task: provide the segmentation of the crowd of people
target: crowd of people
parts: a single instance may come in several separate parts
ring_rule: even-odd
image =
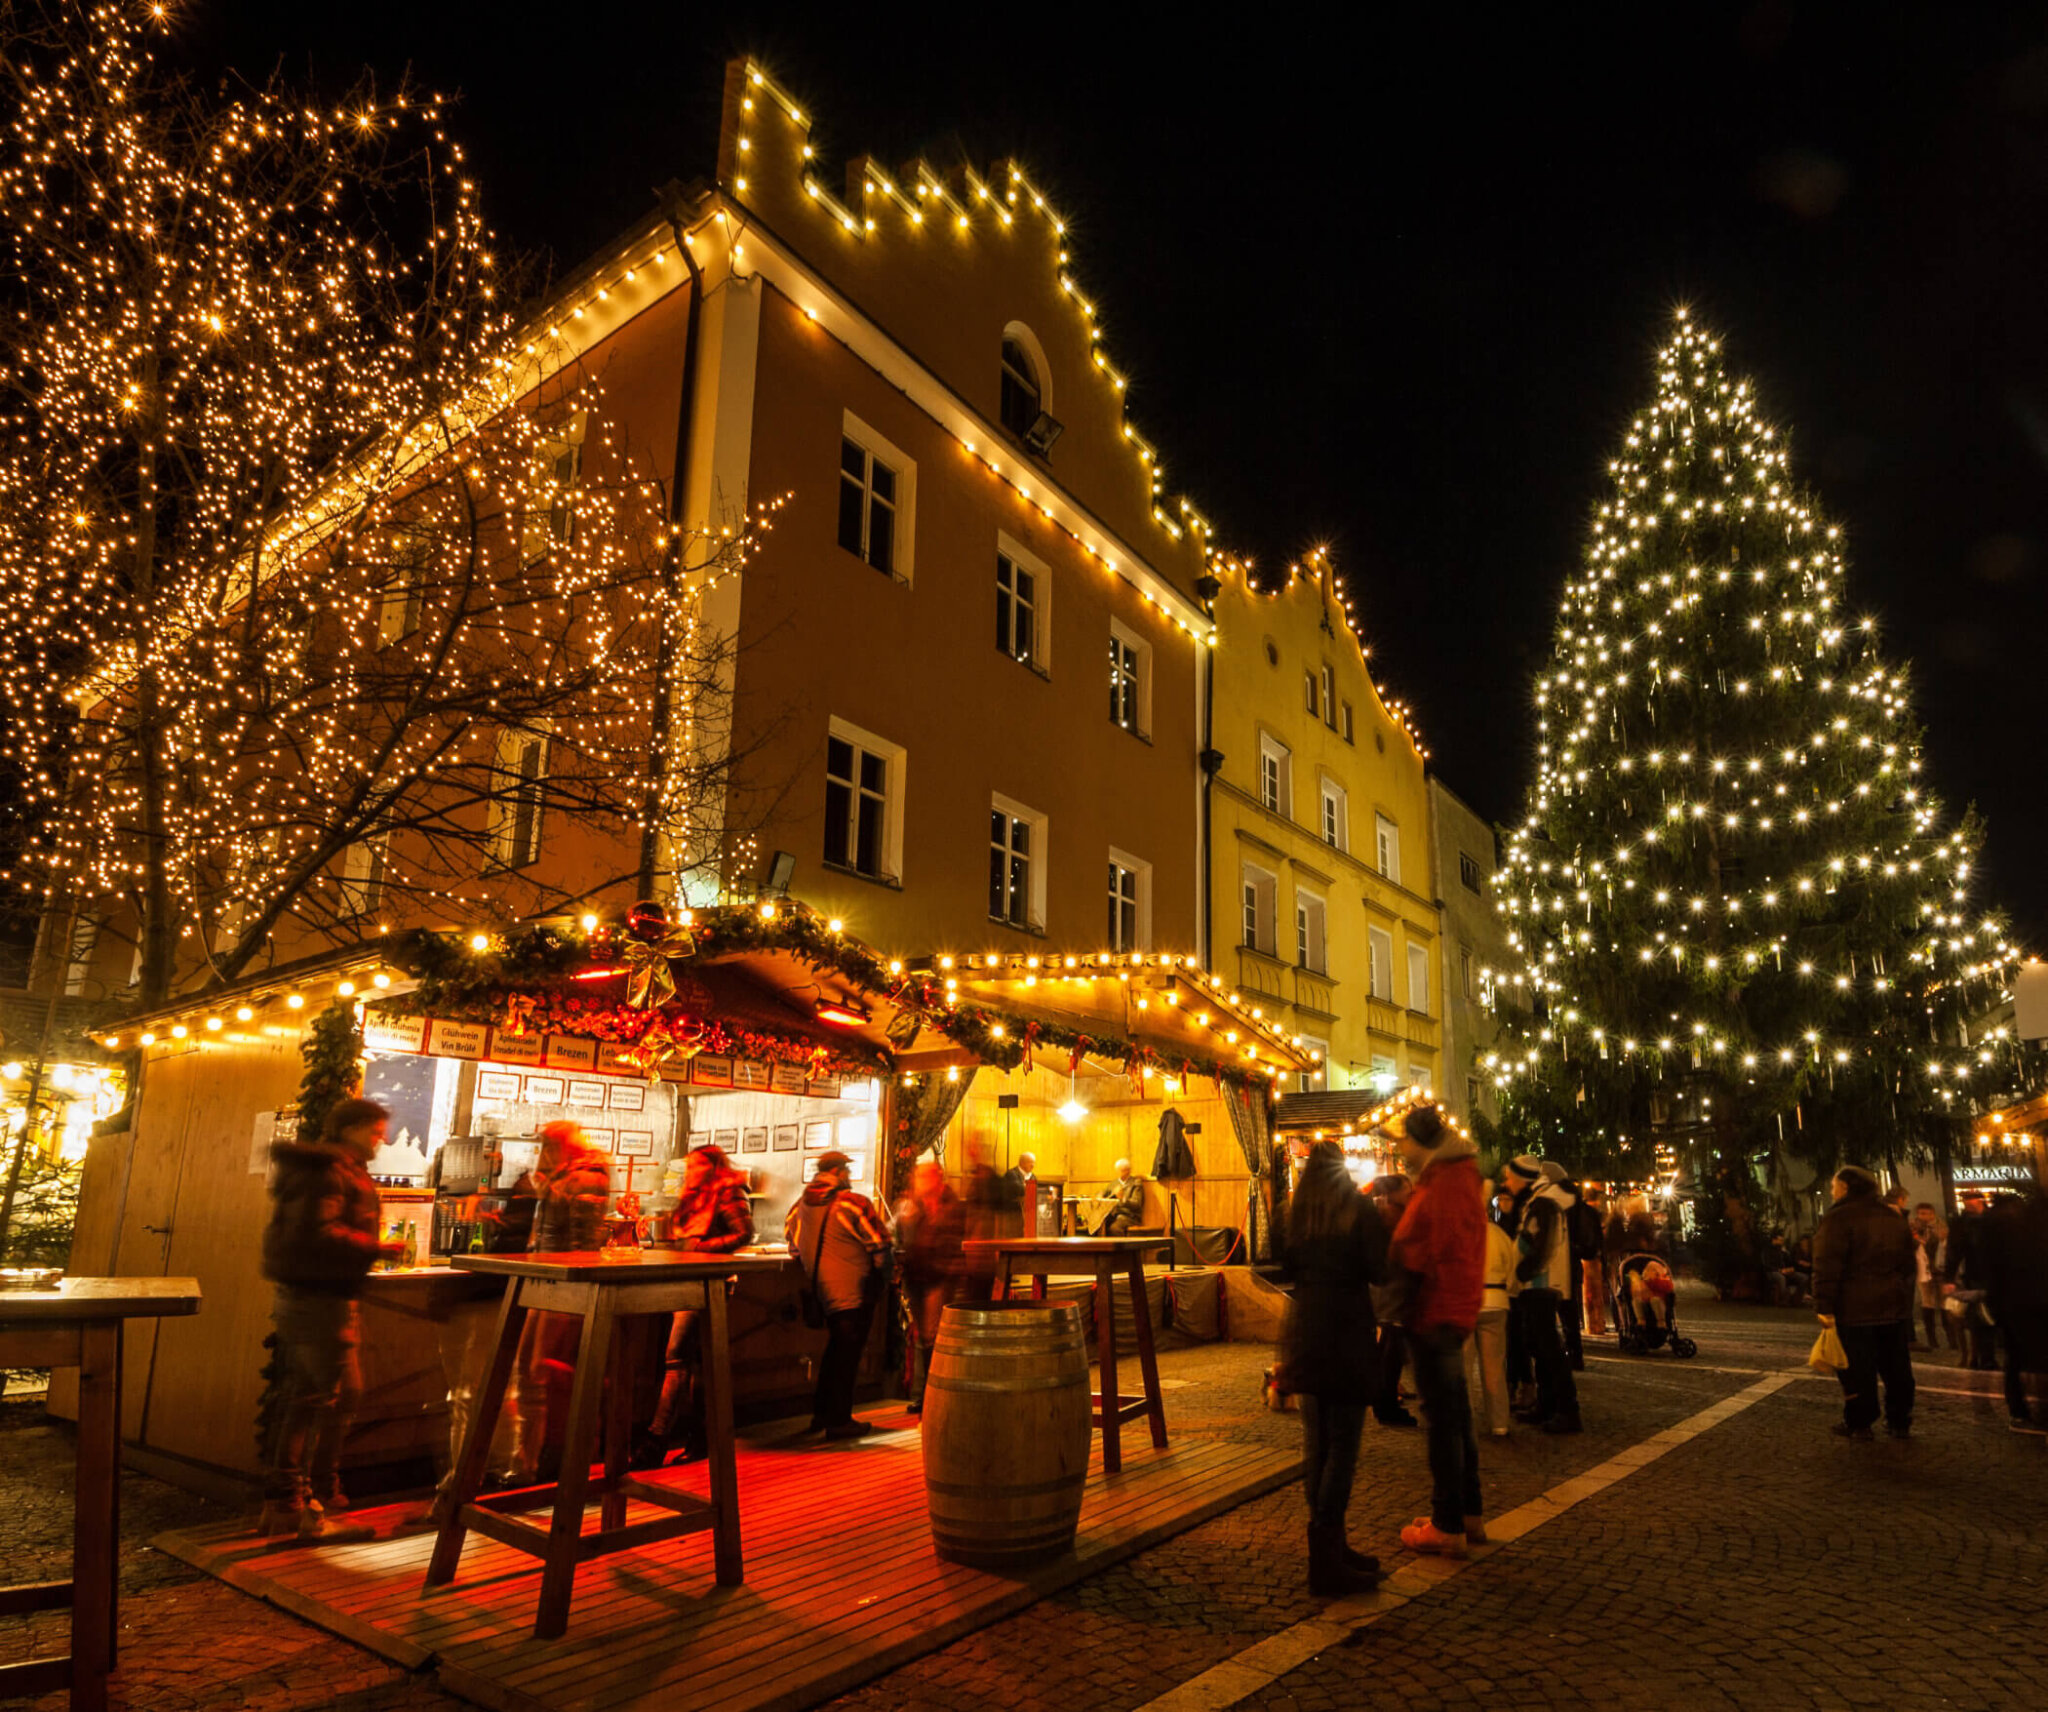
[[[1842,1347],[1843,1418],[1831,1430],[1850,1441],[1870,1442],[1880,1415],[1891,1438],[1910,1438],[1915,1389],[1911,1352],[1920,1333],[1932,1353],[1939,1330],[1963,1366],[1988,1369],[2004,1363],[2004,1396],[2013,1432],[2048,1437],[2048,1417],[2030,1397],[2028,1377],[2048,1374],[2048,1191],[2005,1197],[1995,1207],[1980,1188],[1964,1188],[1956,1221],[1945,1225],[1930,1202],[1911,1207],[1903,1189],[1881,1194],[1877,1178],[1858,1166],[1843,1166],[1830,1181],[1832,1204],[1812,1237],[1811,1299],[1820,1323],[1835,1330]]]

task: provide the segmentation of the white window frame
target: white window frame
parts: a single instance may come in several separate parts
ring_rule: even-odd
[[[841,437],[860,446],[872,459],[878,458],[894,471],[897,478],[891,563],[887,568],[872,566],[863,554],[860,562],[906,585],[913,583],[917,486],[916,462],[879,431],[847,409],[843,412]],[[833,466],[835,479],[832,541],[838,545],[838,489],[845,479],[836,453]]]
[[[1046,924],[1046,903],[1049,862],[1049,821],[1046,815],[1000,793],[991,793],[990,816],[999,814],[1014,822],[1022,821],[1030,831],[1026,863],[1027,919],[1020,924],[1013,915],[995,916],[992,912],[990,919],[1021,931],[1044,932]],[[992,837],[988,845],[992,855],[996,847]]]
[[[388,871],[390,834],[387,830],[350,844],[343,852],[340,878],[342,913],[354,917],[373,915],[382,905]]]
[[[575,496],[580,487],[582,450],[586,432],[586,418],[579,412],[557,429],[546,430],[534,444],[530,500],[522,531],[523,558],[528,565],[545,557],[558,546],[574,543],[576,516]]]
[[[1393,1057],[1382,1054],[1373,1054],[1370,1060],[1367,1079],[1370,1086],[1383,1096],[1392,1092],[1401,1080],[1398,1065]]]
[[[1028,654],[1018,655],[999,644],[999,652],[1038,672],[1049,675],[1051,667],[1051,610],[1053,595],[1053,580],[1049,565],[1005,532],[997,531],[996,554],[999,561],[1006,559],[1017,569],[1029,574],[1034,582],[1031,606],[1033,617],[1033,644]]]
[[[1134,943],[1117,943],[1117,934],[1111,933],[1109,949],[1114,952],[1141,952],[1151,949],[1153,865],[1112,845],[1108,851],[1108,867],[1131,877],[1135,887]]]
[[[1348,812],[1348,794],[1343,787],[1326,775],[1319,780],[1319,814],[1318,835],[1324,843],[1337,850],[1349,852]]]
[[[827,777],[829,786],[829,740],[835,738],[884,761],[885,777],[879,857],[881,872],[871,875],[827,852],[823,860],[833,871],[851,874],[892,885],[901,884],[907,751],[901,746],[835,715],[828,717],[827,731],[828,743]],[[858,798],[858,763],[856,759],[855,794]]]
[[[1320,683],[1322,702],[1321,716],[1326,726],[1334,732],[1338,723],[1335,690],[1335,679],[1334,668],[1326,662],[1320,667]]]
[[[1328,917],[1326,900],[1320,895],[1297,884],[1295,891],[1295,962],[1297,967],[1311,974],[1328,976]]]
[[[1430,1014],[1429,950],[1426,945],[1411,941],[1407,946],[1407,1009],[1423,1015]],[[1421,988],[1418,1002],[1417,986],[1419,981]]]
[[[493,771],[494,786],[490,802],[489,839],[492,871],[509,872],[526,868],[539,859],[546,816],[545,803],[551,733],[545,728],[501,727]],[[531,798],[531,818],[522,837],[519,825],[522,807]],[[529,778],[527,771],[527,755],[537,750],[535,769]]]
[[[1401,883],[1400,841],[1398,824],[1383,813],[1375,812],[1375,849],[1376,869],[1381,876],[1397,886]]]
[[[1241,945],[1269,956],[1277,956],[1277,919],[1278,875],[1249,861],[1241,869],[1240,899],[1241,903]]]
[[[1135,722],[1127,725],[1116,717],[1115,704],[1121,668],[1118,662],[1117,646],[1111,647],[1111,723],[1149,740],[1151,732],[1152,651],[1149,643],[1132,627],[1113,617],[1110,621],[1110,641],[1128,653],[1135,676]]]
[[[1277,738],[1262,732],[1259,741],[1259,799],[1262,805],[1286,818],[1291,819],[1292,807],[1291,772],[1291,750]],[[1269,766],[1275,783],[1272,791],[1268,789]]]
[[[1371,997],[1392,1003],[1393,937],[1390,931],[1377,927],[1368,927],[1369,966],[1368,971],[1368,990]]]

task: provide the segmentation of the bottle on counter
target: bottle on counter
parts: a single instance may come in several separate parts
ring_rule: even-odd
[[[402,1265],[407,1269],[415,1268],[419,1265],[418,1250],[418,1226],[416,1221],[408,1220],[404,1226],[404,1251]]]

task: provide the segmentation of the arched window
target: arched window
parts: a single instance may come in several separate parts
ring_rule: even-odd
[[[1042,386],[1038,364],[1022,339],[1013,334],[1006,334],[1001,345],[1001,376],[1000,419],[1004,428],[1021,439],[1028,434],[1042,411]]]

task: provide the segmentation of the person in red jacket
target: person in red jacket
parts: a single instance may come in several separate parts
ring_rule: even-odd
[[[686,1154],[680,1195],[670,1220],[670,1246],[697,1253],[732,1253],[753,1241],[753,1219],[745,1174],[732,1166],[722,1147],[704,1143]],[[659,1400],[649,1425],[636,1438],[632,1458],[635,1468],[657,1468],[667,1460],[671,1432],[680,1424],[685,1462],[700,1460],[709,1453],[702,1386],[701,1309],[683,1309],[672,1315]]]
[[[1415,1105],[1397,1122],[1399,1147],[1416,1185],[1391,1242],[1392,1267],[1411,1276],[1406,1311],[1407,1340],[1425,1418],[1432,1483],[1431,1512],[1400,1531],[1403,1544],[1419,1553],[1463,1557],[1469,1544],[1485,1543],[1477,1445],[1465,1379],[1463,1349],[1475,1326],[1484,1290],[1486,1211],[1473,1140],[1446,1123],[1435,1105]]]

